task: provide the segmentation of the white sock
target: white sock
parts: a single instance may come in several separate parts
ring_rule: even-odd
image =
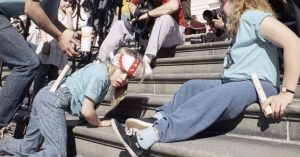
[[[158,120],[162,119],[163,117],[162,113],[160,112],[156,112],[154,116],[152,116]]]
[[[142,148],[146,150],[150,148],[154,143],[158,142],[159,138],[157,129],[153,127],[148,127],[148,128],[141,130],[140,131],[140,132],[137,138],[139,144]]]
[[[152,60],[151,58],[150,58],[146,55],[144,55],[143,60],[144,62],[150,64]]]

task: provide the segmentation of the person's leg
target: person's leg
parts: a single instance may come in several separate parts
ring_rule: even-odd
[[[25,134],[23,139],[6,139],[2,141],[0,141],[0,149],[15,155],[28,155],[33,154],[39,151],[40,147],[42,144],[44,140],[42,135],[38,127],[39,119],[37,111],[37,107],[43,100],[44,95],[40,94],[39,94],[37,99],[34,99],[32,107],[31,112],[29,123],[26,129],[26,134]]]
[[[38,121],[38,126],[39,130],[44,138],[43,149],[40,151],[30,156],[52,156],[63,157],[67,156],[67,129],[65,115],[65,111],[68,110],[71,97],[69,90],[65,87],[59,87],[55,93],[49,91],[51,86],[47,86],[40,91],[37,95],[36,99],[42,99],[44,100],[39,102],[42,102],[36,106]],[[44,97],[39,96],[41,93]]]
[[[46,64],[40,64],[39,69],[38,67],[38,71],[33,84],[33,98],[34,98],[36,94],[37,94],[39,90],[43,88],[46,84],[47,79],[46,77],[50,68],[50,65]]]
[[[242,81],[240,82],[236,82],[226,83],[220,86],[213,88],[207,90],[196,95],[183,103],[171,114],[167,115],[154,123],[154,127],[157,128],[160,137],[159,142],[170,142],[184,140],[189,138],[200,132],[208,127],[212,124],[217,120],[232,119],[236,117],[244,110],[245,106],[257,101],[257,95],[254,86],[251,81]],[[272,86],[272,84],[268,82],[262,82],[265,91],[267,96],[278,94],[276,88]]]
[[[8,20],[4,16],[0,15],[0,60],[9,64],[12,68],[10,74],[7,78],[5,83],[0,92],[0,127],[6,126],[10,121],[20,105],[21,102],[25,96],[27,91],[35,76],[39,63],[38,58],[32,49],[17,30],[10,25]]]
[[[196,95],[204,91],[214,87],[222,85],[222,81],[220,80],[191,80],[186,82],[185,82],[175,94],[172,100],[164,105],[156,109],[156,113],[151,117],[147,118],[138,118],[140,119],[135,118],[131,118],[127,119],[125,123],[127,127],[132,128],[144,129],[145,128],[151,127],[155,121],[159,120],[165,116],[170,114],[176,111],[183,103],[191,98]]]
[[[127,119],[125,123],[127,127],[132,128],[145,129],[143,128],[151,127],[155,121],[159,120],[164,117],[164,116],[172,113],[175,112],[178,107],[181,107],[181,104],[188,100],[194,96],[204,91],[214,87],[222,85],[222,81],[220,80],[192,80],[185,82],[175,94],[171,101],[156,109],[156,113],[151,117],[147,118],[131,118]]]
[[[164,114],[170,114],[176,111],[178,107],[181,107],[181,104],[185,103],[185,102],[193,97],[198,94],[214,87],[222,85],[222,81],[220,80],[191,80],[186,82],[185,82],[175,94],[172,100],[164,105],[156,109],[156,112],[162,112],[164,116]]]
[[[172,16],[168,15],[164,15],[159,17],[155,20],[155,21],[149,40],[145,53],[145,55],[156,57],[158,50],[162,47],[167,47],[165,48],[171,47],[185,43],[184,42],[184,38],[183,34],[184,32],[184,28],[177,23]]]
[[[118,21],[116,21],[111,28],[110,31],[101,45],[100,50],[99,48],[99,53],[97,57],[98,58],[102,61],[111,61],[111,60],[114,56],[114,52],[121,46],[124,39],[124,38],[129,39],[134,39],[134,33],[129,31],[125,26],[123,19]]]
[[[33,103],[33,107],[29,124],[25,135],[23,139],[9,139],[4,141],[0,141],[0,149],[12,154],[16,155],[35,156],[39,157],[42,156],[55,156],[59,157],[67,155],[66,149],[67,145],[67,135],[65,115],[65,110],[68,109],[71,96],[70,91],[66,88],[58,88],[55,94],[49,91],[51,86],[48,86],[40,90],[36,96]],[[43,149],[40,148],[43,143]]]
[[[155,21],[147,46],[143,60],[145,64],[145,75],[152,75],[152,69],[150,66],[151,61],[157,56],[157,53],[161,47],[170,48],[184,43],[184,27],[180,26],[174,19],[172,16],[168,15],[164,15],[159,17],[155,20]]]

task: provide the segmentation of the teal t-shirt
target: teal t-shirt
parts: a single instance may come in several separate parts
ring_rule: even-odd
[[[279,77],[278,73],[279,69],[278,56],[277,48],[274,44],[269,41],[265,40],[262,35],[260,30],[260,26],[263,19],[269,16],[273,16],[271,14],[256,10],[246,10],[242,15],[240,19],[240,26],[237,33],[235,38],[233,41],[232,46],[229,47],[228,52],[224,60],[224,68],[223,79],[226,81],[234,81],[249,80],[252,72],[254,72],[258,75],[259,79],[266,80],[270,82],[276,87],[279,83]],[[233,63],[229,68],[225,68],[229,60],[229,56],[229,52],[233,62]]]
[[[106,65],[104,64],[96,64],[90,63],[81,69],[77,71],[70,76],[66,79],[64,84],[67,86],[70,91],[72,95],[72,97],[70,103],[71,114],[74,115],[78,116],[80,115],[80,111],[82,107],[82,102],[85,96],[91,99],[95,104],[99,105],[102,101],[107,92],[110,83],[108,77],[108,69]]]

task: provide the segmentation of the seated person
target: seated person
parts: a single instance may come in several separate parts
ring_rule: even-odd
[[[300,71],[298,67],[300,67],[300,40],[290,29],[273,17],[273,12],[268,3],[264,0],[247,1],[229,0],[219,0],[224,6],[224,10],[228,20],[227,31],[234,38],[224,60],[224,67],[223,78],[219,80],[193,80],[185,82],[170,102],[161,107],[157,108],[154,118],[142,119],[128,119],[126,123],[128,127],[145,128],[138,130],[134,129],[134,134],[125,134],[131,131],[112,118],[112,127],[118,138],[132,156],[140,156],[156,142],[162,142],[162,143],[186,140],[197,134],[207,128],[215,122],[235,118],[242,113],[247,106],[258,101],[257,93],[251,80],[250,74],[255,72],[258,76],[265,92],[268,98],[262,105],[263,112],[269,104],[274,114],[273,119],[280,119],[284,114],[287,105],[292,103],[296,87],[299,80]],[[282,84],[281,92],[278,93],[279,82],[277,46],[282,47],[284,51],[284,74]]]
[[[62,157],[67,157],[67,128],[65,114],[65,110],[75,116],[83,116],[87,122],[94,126],[99,127],[109,126],[111,121],[105,120],[100,120],[97,115],[95,110],[100,104],[104,98],[110,85],[115,88],[114,92],[120,92],[117,90],[124,90],[128,89],[120,87],[127,85],[129,78],[142,78],[144,66],[141,60],[141,55],[130,49],[120,49],[120,51],[114,58],[115,62],[113,64],[105,63],[91,63],[69,76],[64,81],[55,92],[50,92],[51,83],[40,90],[33,101],[31,116],[25,135],[23,139],[5,139],[0,142],[0,150],[3,153],[19,156],[43,156],[47,157],[52,156]],[[125,95],[121,95],[122,96],[115,99],[122,99]]]
[[[140,4],[144,1],[140,0],[131,0],[129,3],[129,7],[130,13],[136,18],[132,21],[141,20],[145,22],[151,20],[155,20],[150,35],[143,59],[146,64],[146,74],[152,74],[152,70],[149,64],[152,60],[152,59],[156,57],[157,53],[161,47],[167,48],[176,46],[184,43],[184,32],[186,25],[181,5],[180,0],[162,0],[161,4],[155,1],[151,1],[145,0],[145,4]],[[99,50],[98,58],[103,61],[112,61],[115,51],[120,47],[124,40],[124,38],[134,40],[136,34],[128,22],[121,20],[115,22],[111,28],[109,33],[103,42]],[[154,9],[144,12],[139,8],[143,5],[151,5]]]

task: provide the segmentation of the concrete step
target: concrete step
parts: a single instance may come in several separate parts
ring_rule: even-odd
[[[224,55],[227,51],[229,44],[228,42],[215,42],[213,43],[208,43],[189,45],[181,45],[176,47],[175,55],[174,53],[173,56],[174,57],[191,57],[207,55],[217,55],[222,54]],[[158,57],[158,58],[162,58],[160,56],[161,54],[166,55],[166,54],[162,54],[165,52],[159,52]],[[169,54],[169,57],[172,57],[172,55]]]
[[[187,57],[205,56],[208,55],[218,55],[222,54],[224,55],[227,51],[229,44],[229,42],[223,42],[204,43],[200,44],[186,45],[181,45],[176,47],[176,49],[174,49],[162,48],[158,53],[157,58],[168,58]]]
[[[148,153],[143,156],[146,157],[150,156],[167,157],[225,157],[272,157],[274,156],[279,157],[283,156],[298,157],[300,152],[300,143],[287,140],[281,140],[265,138],[233,135],[229,134],[224,135],[216,134],[201,134],[189,140],[180,142],[168,143],[157,143],[153,145]],[[73,156],[104,157],[110,156],[113,157],[117,156],[124,157],[129,157],[128,153],[118,140],[111,127],[92,128],[81,123],[72,117],[67,117],[68,121],[67,121],[69,128],[68,132],[69,136],[68,140],[69,156]]]
[[[216,55],[211,55],[193,56],[184,57],[162,58],[158,58],[156,61],[156,65],[174,65],[195,64],[200,64],[217,63],[223,63],[224,58],[224,54],[218,54]]]
[[[190,69],[186,68],[186,72],[186,73],[180,73],[176,74],[176,70],[180,70],[182,72],[185,70],[184,68],[176,67],[179,69],[169,67],[167,68],[163,68],[159,67],[157,71],[154,70],[154,74],[150,77],[146,77],[144,81],[141,83],[137,80],[130,81],[128,91],[130,93],[142,93],[147,94],[145,93],[154,94],[174,94],[177,89],[178,91],[178,87],[185,82],[192,79],[221,79],[222,75],[221,71],[218,66],[219,65],[215,65],[215,69],[211,67],[211,68],[206,69],[204,65],[200,71],[200,73],[194,72],[192,71],[196,69]],[[300,86],[299,84],[296,88],[295,94],[295,98],[300,98]],[[205,73],[205,71],[210,71],[210,73]]]
[[[237,118],[233,120],[223,121],[216,123],[207,130],[210,132],[225,133],[229,132],[233,134],[240,135],[253,136],[260,137],[264,137],[287,140],[300,141],[300,103],[299,99],[295,99],[293,103],[288,106],[284,117],[279,121],[264,117],[257,103],[252,104],[246,108],[244,112]],[[157,107],[161,106],[171,100],[172,96],[170,95],[140,94],[137,93],[133,94],[129,94],[117,107],[112,110],[111,109],[108,98],[97,110],[97,114],[100,116],[104,116],[110,118],[115,118],[121,121],[124,121],[128,118],[132,118],[149,117],[153,116]]]
[[[176,47],[176,52],[193,51],[201,50],[205,51],[206,50],[223,49],[227,49],[230,43],[230,41],[219,41],[221,42],[216,42],[204,43],[188,45],[180,45]]]
[[[216,48],[212,49],[206,49],[190,50],[176,50],[175,56],[173,57],[188,57],[197,56],[208,55],[212,55],[225,54],[227,52],[227,48],[215,49]]]
[[[186,74],[154,74],[151,76],[145,78],[144,83],[148,83],[146,84],[153,83],[182,83],[188,80],[195,79],[220,79],[221,77],[221,73],[190,73]],[[132,82],[134,82],[133,80]]]
[[[153,69],[153,73],[156,74],[181,74],[198,73],[221,73],[223,70],[223,63],[218,63],[220,64],[207,64],[189,65],[180,65],[176,64],[168,66],[158,66]]]

